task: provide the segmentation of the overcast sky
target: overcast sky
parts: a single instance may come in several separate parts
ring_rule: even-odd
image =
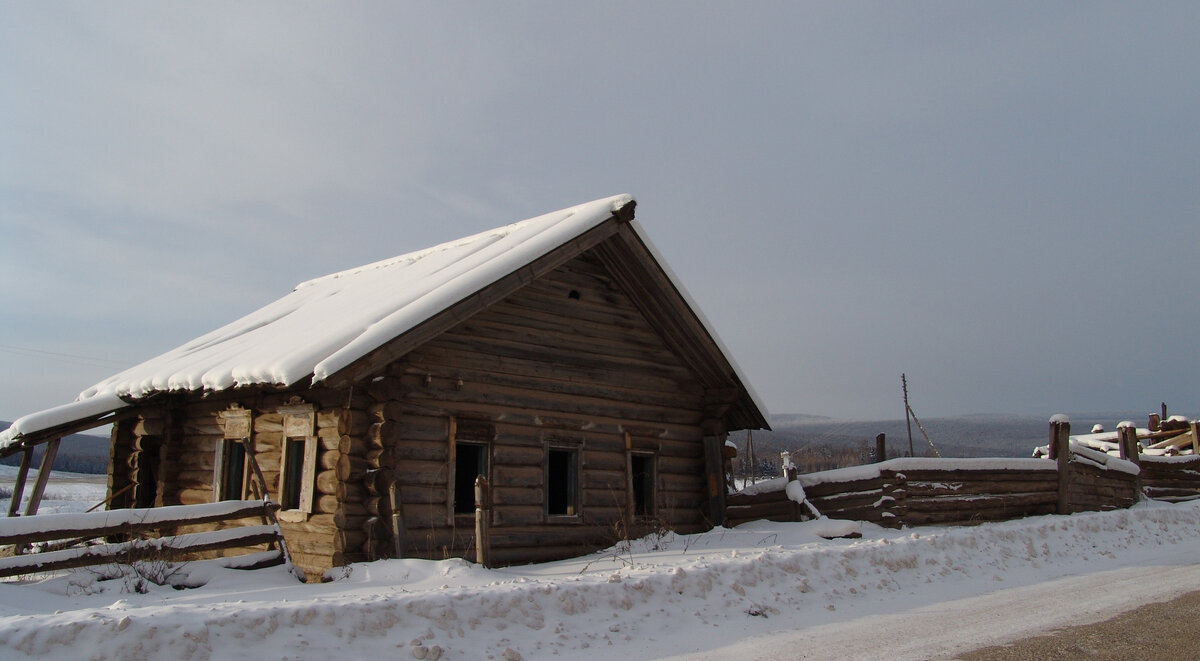
[[[901,418],[900,373],[908,373],[914,409],[921,415],[1154,409],[1165,400],[1174,412],[1200,417],[1200,231],[1200,3],[559,3],[37,3],[0,1],[0,419],[67,403],[90,384],[263,306],[308,279],[618,192],[636,195],[638,219],[717,330],[772,413]]]

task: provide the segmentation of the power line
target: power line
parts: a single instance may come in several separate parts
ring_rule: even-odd
[[[61,361],[100,367],[113,367],[122,368],[130,366],[133,362],[119,361],[91,356],[86,356],[31,348],[0,344],[0,351],[21,355],[51,358]]]

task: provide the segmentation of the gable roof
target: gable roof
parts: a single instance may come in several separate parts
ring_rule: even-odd
[[[619,195],[582,204],[429,248],[301,283],[288,295],[219,329],[108,378],[82,392],[76,402],[21,418],[0,435],[0,454],[22,436],[88,418],[98,418],[158,392],[217,391],[252,385],[294,386],[309,377],[313,383],[360,375],[396,354],[395,339],[426,327],[426,334],[456,322],[567,260],[617,234],[618,225],[628,226],[640,258],[634,258],[650,276],[637,289],[651,288],[654,298],[671,298],[687,311],[706,337],[698,339],[712,348],[700,362],[717,357],[726,384],[732,382],[740,392],[743,424],[754,428],[766,427],[765,411],[717,337],[631,217],[635,202],[630,195]]]

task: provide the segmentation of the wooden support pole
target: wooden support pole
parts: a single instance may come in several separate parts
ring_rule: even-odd
[[[624,521],[626,537],[632,534],[633,525],[635,514],[635,500],[633,478],[632,449],[632,439],[629,431],[624,432],[626,482],[625,489]]]
[[[389,502],[391,507],[391,512],[393,551],[393,558],[398,559],[404,558],[405,531],[400,494],[400,490],[395,481],[391,480],[388,485]]]
[[[703,440],[707,485],[706,494],[708,503],[707,514],[712,525],[719,526],[724,523],[725,507],[725,485],[722,475],[723,469],[722,448],[724,444],[725,434],[715,436],[705,436]]]
[[[62,438],[54,438],[47,443],[38,471],[38,475],[26,509],[25,516],[31,516],[36,514],[41,500]]]
[[[1197,421],[1191,421],[1189,424],[1192,443],[1193,454],[1199,456],[1200,456],[1200,428],[1199,430]]]
[[[490,506],[490,494],[487,480],[484,476],[480,475],[476,477],[474,486],[476,506],[475,521],[476,553],[476,563],[488,568],[490,559],[489,520]]]
[[[1064,420],[1052,420],[1050,424],[1050,449],[1051,457],[1057,461],[1058,481],[1058,493],[1056,510],[1058,514],[1069,514],[1070,461],[1071,453],[1069,445],[1070,423]]]
[[[27,447],[23,452],[14,487],[8,513],[9,517],[17,516],[32,459],[32,447]]]
[[[887,457],[886,448],[886,436],[884,433],[880,433],[875,437],[876,447],[876,463],[886,461]]]

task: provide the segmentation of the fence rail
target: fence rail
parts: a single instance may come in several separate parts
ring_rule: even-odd
[[[0,558],[0,577],[45,571],[149,559],[173,560],[182,559],[202,552],[250,547],[265,544],[276,546],[278,552],[258,558],[252,566],[257,567],[286,562],[281,532],[272,515],[279,505],[267,500],[259,501],[227,501],[209,504],[140,509],[126,509],[88,513],[71,513],[0,519],[0,545],[14,545],[18,551],[27,545],[45,542],[65,542],[51,545],[59,549],[38,553],[19,554]],[[223,522],[232,526],[210,531],[170,534],[182,526]],[[80,546],[89,541],[114,536],[130,538],[120,541]],[[265,525],[234,525],[239,521],[251,517],[263,518]]]

